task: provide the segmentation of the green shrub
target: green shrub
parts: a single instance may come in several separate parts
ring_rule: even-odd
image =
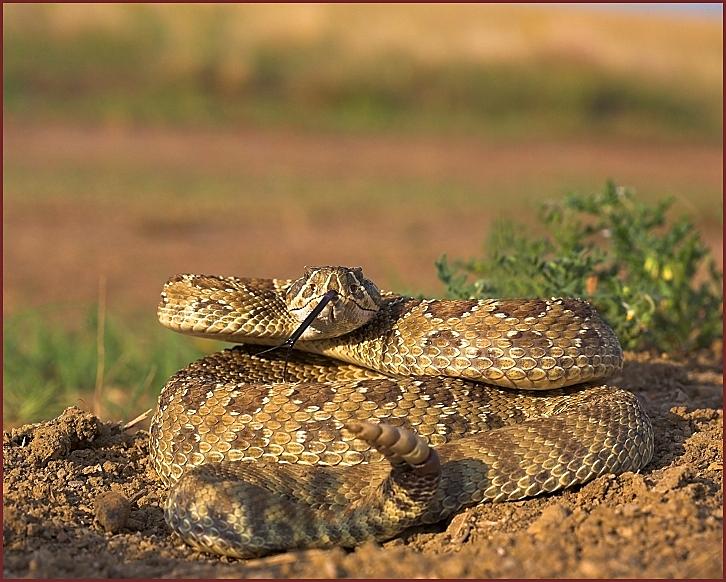
[[[672,351],[681,352],[710,345],[722,335],[723,288],[722,276],[693,225],[685,217],[666,225],[666,214],[673,200],[666,200],[652,206],[640,202],[626,189],[608,183],[603,192],[592,196],[570,194],[561,202],[543,204],[539,215],[549,234],[543,239],[523,234],[528,228],[509,222],[496,222],[488,239],[486,257],[450,263],[444,255],[436,264],[439,277],[445,284],[450,297],[461,298],[577,296],[590,300],[613,327],[625,349]]]

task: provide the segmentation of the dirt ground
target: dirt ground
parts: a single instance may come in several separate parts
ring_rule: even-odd
[[[722,360],[720,350],[678,361],[659,356],[628,354],[623,374],[612,382],[637,392],[653,421],[655,430],[655,455],[651,463],[639,474],[602,477],[576,490],[530,500],[477,506],[437,526],[416,529],[381,545],[370,543],[355,549],[310,550],[245,561],[212,557],[193,552],[167,531],[161,508],[165,496],[148,459],[148,433],[137,426],[125,432],[119,423],[108,423],[75,408],[68,408],[60,417],[39,425],[28,425],[3,433],[4,569],[5,577],[227,577],[231,578],[314,577],[573,577],[720,578],[723,572]],[[130,506],[108,494],[115,491],[131,501]]]

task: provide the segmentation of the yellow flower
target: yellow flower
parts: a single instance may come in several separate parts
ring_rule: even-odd
[[[645,259],[644,265],[644,270],[648,273],[653,277],[657,277],[659,273],[659,269],[657,261],[654,257],[650,256]]]

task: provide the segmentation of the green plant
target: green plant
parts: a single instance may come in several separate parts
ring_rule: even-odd
[[[511,222],[496,223],[488,239],[486,257],[450,263],[444,255],[435,265],[450,297],[469,298],[545,296],[579,296],[590,300],[614,328],[624,348],[683,352],[695,348],[706,347],[722,336],[723,289],[722,276],[693,225],[685,217],[666,225],[666,214],[673,200],[666,200],[651,206],[636,200],[631,192],[609,182],[602,193],[590,196],[570,194],[563,201],[544,204],[539,215],[549,235],[539,239],[522,234],[526,229]]]
[[[219,348],[219,343],[181,336],[154,324],[132,326],[111,315],[101,318],[102,312],[93,306],[84,316],[72,318],[79,324],[73,330],[52,319],[47,312],[33,311],[15,314],[4,321],[4,362],[3,419],[5,423],[16,424],[50,418],[72,403],[110,418],[129,418],[154,405],[161,386],[174,372],[204,353]],[[99,349],[98,337],[102,338],[102,353]]]

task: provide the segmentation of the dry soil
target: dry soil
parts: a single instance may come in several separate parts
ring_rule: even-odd
[[[623,374],[612,381],[636,392],[653,420],[656,435],[654,459],[642,472],[603,476],[578,489],[524,501],[482,505],[463,512],[449,522],[413,530],[383,544],[370,543],[357,548],[293,552],[247,561],[217,558],[192,551],[166,530],[161,508],[165,494],[153,472],[148,455],[148,432],[137,427],[125,430],[119,423],[107,423],[77,408],[68,408],[60,417],[38,425],[27,425],[4,433],[4,576],[9,577],[231,577],[238,578],[261,577],[612,577],[719,578],[723,572],[722,358],[716,354],[703,354],[679,361],[657,356],[628,354]]]

